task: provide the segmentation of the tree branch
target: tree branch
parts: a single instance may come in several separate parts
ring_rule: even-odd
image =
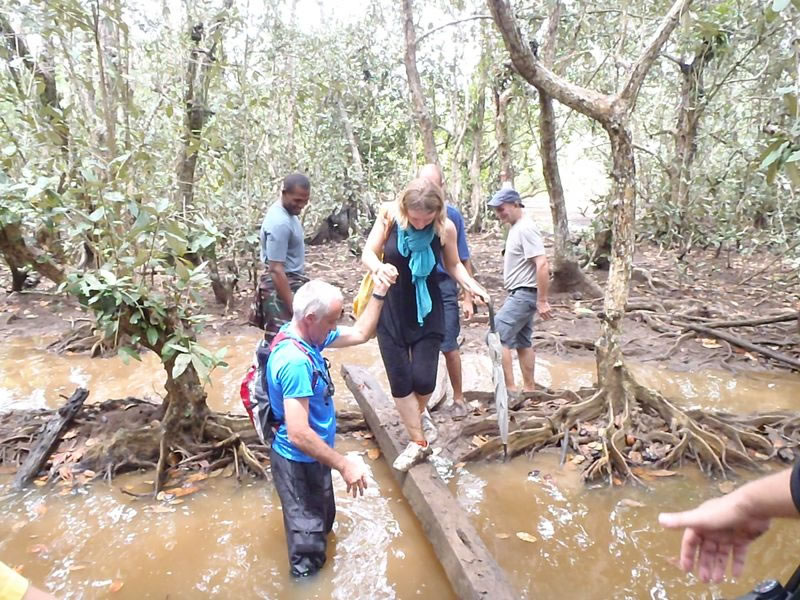
[[[541,89],[561,103],[589,117],[601,122],[609,121],[612,97],[575,85],[555,74],[540,63],[534,56],[529,46],[523,39],[507,0],[487,0],[488,6],[511,57],[515,69],[529,83]]]
[[[635,64],[627,81],[617,98],[626,112],[632,109],[633,101],[636,97],[650,67],[682,16],[693,0],[676,0],[669,12],[665,15],[647,47]]]
[[[416,39],[416,44],[417,46],[427,37],[445,28],[466,22],[484,19],[492,19],[492,15],[475,15],[470,17],[452,21],[436,27],[427,31]]]

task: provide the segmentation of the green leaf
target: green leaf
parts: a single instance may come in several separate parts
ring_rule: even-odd
[[[96,223],[102,219],[105,215],[105,211],[104,207],[99,207],[88,216],[89,220]]]
[[[800,189],[800,168],[796,163],[792,162],[793,163],[787,163],[783,166],[786,173],[791,181],[794,189]]]
[[[779,166],[780,166],[778,162],[774,162],[768,167],[766,179],[768,184],[774,184],[778,171]]]
[[[762,161],[760,167],[762,169],[767,167],[773,164],[782,154],[784,149],[789,146],[789,141],[783,141],[778,147],[772,150]]]
[[[148,327],[146,331],[147,340],[150,345],[153,346],[157,343],[158,339],[158,331],[153,327]]]
[[[179,258],[175,262],[175,269],[178,276],[180,280],[185,281],[189,279],[191,275],[190,271],[185,264],[191,264]]]
[[[194,354],[191,357],[191,362],[198,374],[202,382],[209,382],[209,373],[210,371],[208,367],[198,355]]]
[[[190,354],[184,353],[180,353],[175,359],[172,371],[172,377],[175,378],[179,377],[187,368],[192,358]]]
[[[121,354],[123,358],[123,361],[127,363],[126,359],[131,358],[141,362],[141,358],[138,352],[132,348],[128,346],[123,346],[119,348],[119,354]]]
[[[773,0],[772,6],[772,10],[777,13],[779,13],[786,8],[789,4],[791,0]]]
[[[113,285],[117,284],[117,279],[115,275],[110,271],[106,269],[99,269],[98,273],[109,285]]]

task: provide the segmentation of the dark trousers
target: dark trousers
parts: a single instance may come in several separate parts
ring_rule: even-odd
[[[324,566],[326,559],[327,536],[332,529],[336,512],[334,495],[330,468],[317,462],[307,463],[288,460],[271,450],[270,455],[272,477],[281,502],[291,571],[293,576],[302,577],[313,575]]]

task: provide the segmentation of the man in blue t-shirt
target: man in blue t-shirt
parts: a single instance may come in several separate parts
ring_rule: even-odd
[[[292,321],[280,328],[285,338],[275,343],[268,360],[265,375],[273,416],[279,424],[272,442],[270,457],[272,476],[281,501],[292,576],[303,577],[316,573],[325,564],[327,537],[332,528],[335,515],[335,504],[330,469],[338,469],[354,498],[367,487],[365,466],[348,458],[333,449],[336,427],[332,379],[322,352],[326,347],[345,347],[365,343],[374,333],[388,285],[375,280],[372,298],[353,327],[338,327],[337,323],[342,314],[343,300],[341,292],[333,286],[320,280],[312,280],[301,286],[294,294]]]
[[[440,286],[444,307],[445,332],[441,350],[444,355],[448,373],[453,390],[454,402],[452,410],[453,418],[462,419],[468,412],[463,394],[461,360],[458,341],[460,333],[460,324],[458,294],[458,286],[445,269],[440,259],[437,269],[440,274]],[[457,239],[458,257],[472,277],[473,273],[470,261],[470,254],[466,239],[465,224],[461,214],[453,205],[447,204],[447,217],[456,225]],[[426,178],[440,187],[443,183],[441,170],[436,164],[427,164],[420,169],[419,176]],[[470,319],[474,313],[474,302],[471,294],[465,290],[463,305],[465,319]],[[427,412],[422,415],[427,436],[436,430]]]

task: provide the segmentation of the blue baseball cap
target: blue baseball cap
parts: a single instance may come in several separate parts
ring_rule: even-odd
[[[497,207],[507,203],[519,204],[522,208],[524,206],[521,201],[521,197],[517,191],[511,188],[504,188],[494,194],[492,198],[488,202],[489,207]]]

